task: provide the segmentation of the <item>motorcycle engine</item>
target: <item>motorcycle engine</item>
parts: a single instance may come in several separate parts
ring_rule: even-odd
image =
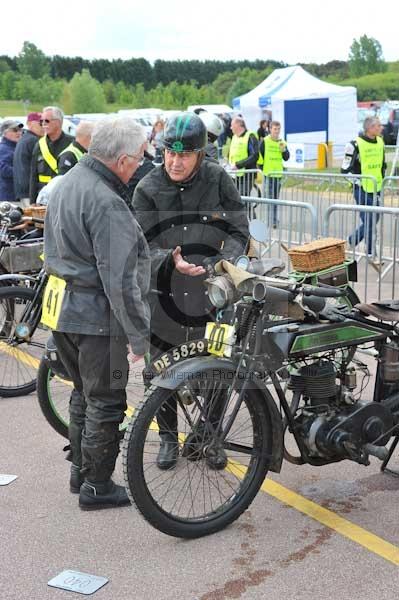
[[[353,367],[347,368],[344,374],[337,372],[334,361],[326,359],[319,359],[298,369],[291,374],[288,387],[293,393],[292,405],[296,423],[303,441],[308,450],[310,456],[328,462],[349,458],[363,464],[368,464],[366,445],[384,446],[388,441],[391,434],[387,432],[394,426],[391,412],[382,403],[357,401],[353,394],[356,384],[356,373]]]

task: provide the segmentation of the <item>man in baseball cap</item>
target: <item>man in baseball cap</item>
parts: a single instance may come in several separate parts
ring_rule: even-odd
[[[14,155],[14,183],[15,197],[19,200],[22,207],[30,205],[29,194],[29,188],[31,165],[33,150],[39,138],[43,136],[44,132],[40,121],[42,117],[41,112],[31,112],[27,115],[26,128],[24,134],[18,143]]]
[[[14,119],[5,119],[0,126],[0,134],[2,138],[0,144],[0,201],[14,201],[15,199],[13,180],[13,157],[18,140],[21,138],[23,124]]]
[[[14,130],[20,131],[23,127],[22,123],[14,119],[4,119],[0,126],[0,136],[4,136],[5,133],[10,131],[14,132]]]

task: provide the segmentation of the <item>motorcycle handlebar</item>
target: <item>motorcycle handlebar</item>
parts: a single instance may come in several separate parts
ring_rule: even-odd
[[[338,297],[347,296],[347,290],[330,286],[323,285],[323,287],[320,287],[305,285],[301,287],[302,293],[306,296],[331,297]]]

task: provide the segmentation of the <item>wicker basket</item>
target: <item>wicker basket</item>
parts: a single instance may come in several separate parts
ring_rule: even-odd
[[[294,270],[305,272],[316,272],[343,263],[345,259],[345,241],[334,238],[326,238],[311,242],[295,248],[293,248],[288,251],[292,264]]]
[[[25,208],[24,209],[24,216],[29,217],[40,219],[45,219],[46,211],[47,206],[41,205],[31,205]],[[39,223],[35,222],[34,225],[38,228],[44,228],[44,223]]]

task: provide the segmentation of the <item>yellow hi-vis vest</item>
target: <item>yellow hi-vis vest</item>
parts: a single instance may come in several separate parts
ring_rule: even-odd
[[[273,172],[283,170],[283,163],[282,152],[279,147],[282,141],[283,140],[273,140],[270,135],[269,135],[264,138],[264,157],[259,153],[258,165],[263,166],[263,172],[266,176]],[[280,178],[283,176],[280,174],[278,175],[273,175],[273,177]]]
[[[242,136],[233,135],[230,146],[229,155],[229,163],[234,165],[238,162],[247,158],[248,156],[248,145],[250,134],[252,132],[246,131],[246,133]],[[243,176],[245,171],[239,171],[235,172],[235,176]]]
[[[43,158],[50,168],[56,174],[58,174],[57,160],[51,153],[48,147],[47,142],[46,136],[39,139],[39,147]],[[40,183],[47,183],[54,177],[47,175],[40,175],[39,173],[38,179]]]
[[[381,137],[377,136],[376,143],[368,142],[362,138],[358,137],[356,139],[359,151],[359,155],[362,175],[372,176],[376,179],[377,185],[377,192],[381,190],[383,177],[382,176],[382,169],[384,158],[384,143]],[[366,180],[361,181],[362,188],[369,193],[374,193],[374,185],[372,180]]]
[[[67,152],[72,152],[72,153],[76,158],[78,162],[84,155],[84,153],[79,149],[75,146],[74,147],[73,142],[65,148],[60,154],[59,156]]]

